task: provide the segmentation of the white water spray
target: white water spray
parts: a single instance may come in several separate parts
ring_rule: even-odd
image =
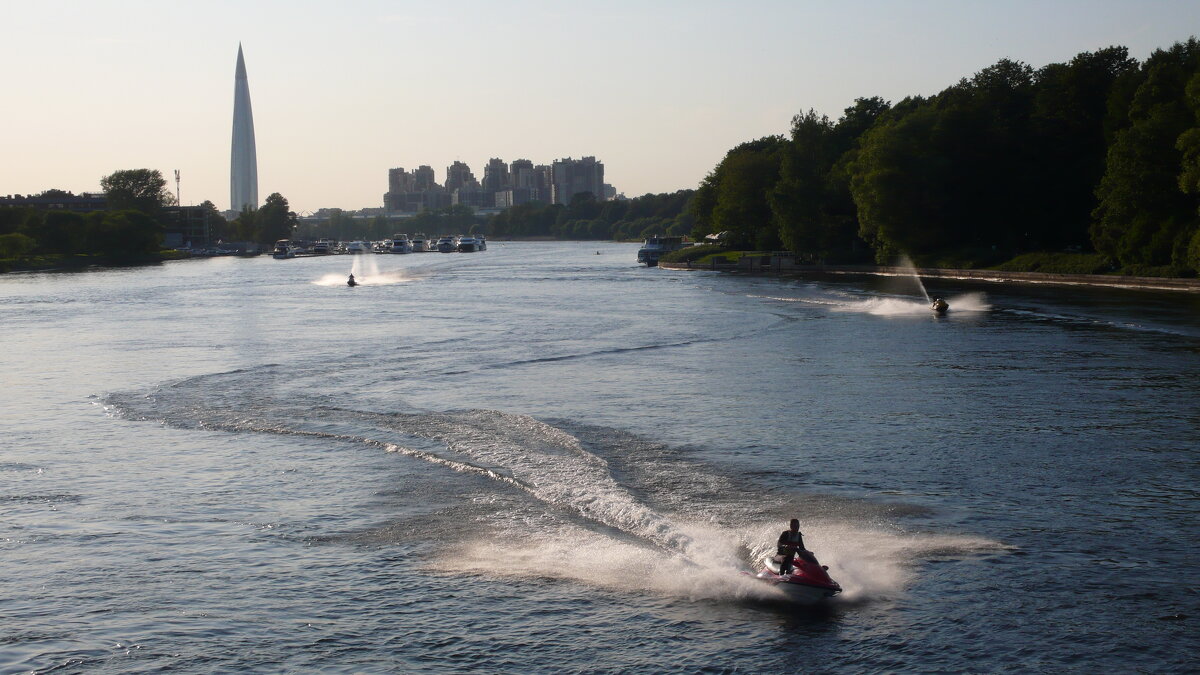
[[[404,268],[396,270],[380,271],[378,261],[373,254],[354,254],[350,274],[353,274],[358,285],[377,286],[407,283],[424,279],[431,275],[431,270],[425,267],[417,268]],[[346,285],[349,276],[338,273],[328,273],[313,281],[313,284],[323,286],[339,286]]]
[[[906,253],[900,256],[899,267],[909,272],[916,283],[924,299],[926,305],[931,304],[932,300],[924,286],[922,281],[912,260]]]

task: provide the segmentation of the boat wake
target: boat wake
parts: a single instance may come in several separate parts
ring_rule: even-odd
[[[826,307],[831,311],[863,313],[881,316],[927,316],[931,314],[930,303],[924,300],[907,297],[874,297],[864,298],[829,295],[799,296],[779,296],[751,295],[750,297],[780,302],[797,303]],[[973,292],[944,297],[949,306],[948,315],[986,312],[992,310],[985,293]]]
[[[393,412],[349,409],[299,395],[271,397],[260,381],[269,367],[205,376],[162,385],[150,392],[110,394],[104,401],[111,414],[184,428],[314,439],[335,448],[368,445],[429,468],[411,472],[406,480],[450,481],[460,507],[449,514],[423,515],[414,526],[385,529],[368,539],[378,542],[427,544],[426,568],[435,573],[567,580],[621,591],[710,600],[782,599],[782,592],[738,573],[752,568],[767,554],[789,517],[800,517],[807,541],[845,590],[843,600],[860,601],[899,595],[928,556],[964,555],[1001,548],[998,543],[979,537],[907,531],[891,505],[772,490],[772,505],[764,507],[762,477],[734,473],[691,460],[680,450],[618,430],[486,409],[437,412],[403,409]]]
[[[428,278],[432,275],[432,270],[428,268],[409,268],[379,272],[378,266],[372,260],[371,264],[360,265],[356,264],[352,272],[359,286],[378,286],[410,283]],[[346,286],[349,274],[345,275],[339,273],[328,273],[311,282],[315,285],[329,287]],[[354,256],[358,258],[364,256]]]

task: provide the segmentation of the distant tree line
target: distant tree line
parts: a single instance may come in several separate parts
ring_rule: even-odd
[[[459,205],[419,212],[415,216],[398,219],[380,215],[372,218],[354,218],[348,213],[334,209],[327,220],[299,225],[295,235],[302,239],[379,240],[400,232],[432,235],[461,233],[503,237],[540,237],[588,240],[622,240],[643,238],[652,234],[686,235],[692,228],[692,219],[685,209],[694,191],[686,190],[669,194],[649,194],[630,200],[598,201],[591,192],[576,194],[569,205],[547,204],[536,201],[511,207],[489,217],[478,215],[471,207]]]
[[[161,208],[174,203],[174,197],[166,189],[166,182],[159,171],[143,169],[117,171],[101,180],[107,201],[107,210],[84,213],[62,210],[43,210],[26,207],[0,207],[0,258],[18,258],[31,255],[99,255],[113,260],[136,259],[157,253],[161,247],[163,228]],[[35,197],[75,197],[72,193],[51,188]]]
[[[160,171],[148,169],[118,170],[100,180],[107,203],[106,210],[83,213],[66,210],[46,210],[27,207],[0,207],[0,258],[18,258],[30,256],[98,255],[111,260],[138,260],[157,254],[161,249],[164,230],[172,224],[173,215],[164,210],[175,205],[175,197],[166,188],[167,184]],[[200,206],[208,210],[213,240],[257,242],[265,245],[277,240],[291,237],[298,219],[282,194],[272,193],[261,208],[245,210],[231,222],[227,222],[210,200]],[[72,193],[55,188],[33,196],[38,198],[75,197]]]
[[[771,250],[783,247],[807,258],[832,262],[889,262],[903,252],[922,264],[965,267],[993,265],[1030,251],[1073,251],[1098,254],[1112,267],[1143,274],[1194,275],[1200,267],[1200,43],[1195,38],[1155,52],[1140,65],[1124,47],[1110,47],[1037,69],[1006,58],[930,98],[909,97],[893,105],[877,97],[857,99],[836,122],[811,110],[793,118],[790,137],[768,137],[736,146],[705,178],[687,208],[695,237],[726,231],[733,247]]]
[[[486,219],[476,214],[469,206],[455,205],[440,209],[424,210],[414,216],[401,219],[379,215],[369,218],[355,218],[348,212],[338,209],[331,209],[327,220],[303,223],[296,229],[296,237],[307,240],[328,239],[343,241],[361,240],[372,241],[387,239],[398,233],[412,234],[423,233],[429,235],[483,232]]]
[[[562,239],[603,240],[623,240],[644,238],[653,234],[684,235],[691,231],[694,223],[686,208],[694,190],[683,190],[668,194],[649,194],[629,200],[600,201],[590,192],[575,194],[569,205],[547,204],[537,201],[511,207],[491,217],[486,224],[486,234],[497,236],[530,237],[550,237]]]

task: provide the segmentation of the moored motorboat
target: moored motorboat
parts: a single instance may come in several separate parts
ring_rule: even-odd
[[[642,247],[637,254],[637,261],[648,266],[657,266],[661,256],[668,253],[691,245],[684,242],[682,237],[673,237],[651,236],[646,239]]]
[[[371,252],[371,247],[366,241],[356,240],[347,244],[346,249],[346,253],[351,254],[362,254]]]
[[[457,249],[461,252],[476,252],[480,250],[476,239],[470,235],[459,237]]]
[[[438,241],[436,247],[437,251],[445,253],[458,251],[458,238],[453,236],[443,236]]]
[[[412,252],[428,252],[431,250],[430,241],[425,233],[416,233],[410,240],[412,248]]]
[[[828,575],[827,567],[820,564],[810,551],[801,551],[796,555],[791,572],[786,574],[780,574],[781,556],[774,556],[766,559],[761,570],[756,574],[744,572],[784,593],[789,599],[802,604],[815,604],[833,597],[842,592],[841,586]]]
[[[406,234],[395,234],[390,241],[390,246],[388,252],[398,254],[406,254],[413,251],[413,246]]]
[[[295,258],[297,247],[289,240],[283,239],[285,240],[278,240],[274,247],[272,255],[275,259]]]

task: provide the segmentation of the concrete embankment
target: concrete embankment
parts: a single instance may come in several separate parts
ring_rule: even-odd
[[[970,280],[998,283],[1019,283],[1093,286],[1138,289],[1175,290],[1200,293],[1200,279],[1186,279],[1108,275],[1059,274],[1032,272],[1010,272],[994,270],[916,268],[915,273],[921,277]],[[660,268],[676,270],[711,270],[758,275],[789,275],[802,276],[806,274],[899,276],[912,276],[915,270],[911,268],[858,265],[843,266],[798,264],[790,256],[745,256],[733,263],[719,261],[711,263],[659,263]]]

